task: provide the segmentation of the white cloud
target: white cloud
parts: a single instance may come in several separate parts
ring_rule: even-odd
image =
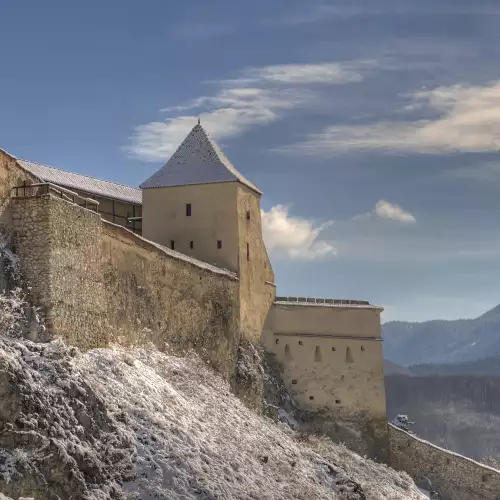
[[[190,115],[186,114],[170,117],[163,121],[152,122],[135,127],[128,146],[124,149],[129,155],[145,161],[166,160],[174,151],[195,123],[198,116],[210,134],[216,139],[221,139],[240,135],[252,127],[271,123],[282,118],[284,111],[296,108],[314,98],[313,93],[304,87],[304,84],[341,84],[363,80],[361,71],[373,66],[373,61],[353,61],[344,63],[298,64],[274,65],[258,68],[248,68],[240,71],[237,78],[230,80],[221,80],[217,82],[218,90],[212,95],[198,97],[184,104],[168,107],[160,110],[174,115],[198,109],[198,113]]]
[[[463,86],[459,85],[437,88],[431,91],[423,91],[413,94],[412,103],[439,114],[436,119],[395,122],[378,122],[365,125],[328,126],[320,133],[312,136],[304,142],[282,149],[282,151],[300,151],[307,154],[325,155],[356,150],[378,150],[392,152],[401,152],[440,153],[500,151],[500,82],[495,82],[485,86]]]
[[[202,124],[215,139],[220,139],[236,136],[244,132],[253,126],[266,124],[278,120],[280,111],[294,107],[300,102],[301,97],[291,92],[283,92],[279,94],[265,89],[224,89],[213,97],[202,97],[175,109],[182,111],[208,106],[211,110],[202,112],[196,115],[184,115],[160,121],[137,126],[131,138],[131,143],[127,150],[130,155],[145,161],[167,160],[184,139],[196,122],[198,116],[201,120]]]
[[[251,68],[245,71],[243,78],[249,80],[265,81],[282,84],[340,84],[363,81],[364,77],[360,70],[375,66],[377,62],[369,60],[364,61],[356,61],[348,63],[297,64],[292,64],[274,65],[258,68]]]
[[[378,201],[372,211],[355,216],[352,220],[368,220],[376,217],[404,223],[416,223],[416,218],[410,213],[405,211],[398,205],[394,204],[382,199]]]
[[[400,206],[391,203],[385,200],[379,200],[376,204],[374,210],[373,208],[373,213],[379,217],[396,221],[407,223],[413,223],[417,221],[414,216],[408,212],[404,211]]]
[[[336,254],[336,250],[329,242],[318,239],[322,231],[333,224],[333,220],[319,226],[315,227],[313,221],[289,215],[289,207],[282,205],[276,205],[267,212],[262,211],[262,225],[264,238],[266,245],[270,252],[278,256],[283,256],[291,259],[300,260],[313,260],[334,257]]]

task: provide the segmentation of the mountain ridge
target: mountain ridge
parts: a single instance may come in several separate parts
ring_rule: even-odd
[[[430,364],[448,364],[472,361],[500,354],[500,304],[475,318],[450,320],[437,319],[420,322],[391,321],[383,324],[382,329],[384,340],[384,357],[399,365],[407,367],[411,365]]]

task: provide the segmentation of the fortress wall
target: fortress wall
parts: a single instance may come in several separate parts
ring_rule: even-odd
[[[44,195],[37,197],[12,199],[13,243],[20,260],[22,271],[31,289],[31,295],[34,302],[42,306],[48,319],[48,326],[53,334],[61,336],[74,345],[84,348],[106,345],[106,336],[104,298],[101,271],[101,219],[98,214],[51,195]]]
[[[390,466],[398,470],[406,471],[414,480],[417,484],[426,487],[428,483],[426,478],[431,481],[432,488],[438,492],[443,500],[500,500],[500,471],[496,470],[455,453],[438,447],[432,444],[389,424],[390,450]]]
[[[246,338],[253,342],[258,342],[267,316],[276,296],[276,288],[274,284],[274,275],[262,236],[262,228],[259,196],[245,186],[237,185],[237,205],[239,241],[239,252],[241,323],[243,332]]]
[[[234,373],[240,336],[239,315],[238,281],[234,274],[223,271],[162,247],[142,238],[119,226],[103,221],[102,250],[102,259],[107,315],[113,334],[112,340],[125,343],[151,341],[160,349],[165,349],[169,346],[179,353],[192,347],[218,371],[229,376]]]
[[[385,395],[379,309],[359,309],[275,304],[265,327],[263,341],[266,350],[275,354],[278,363],[282,366],[284,383],[299,408],[306,411],[313,431],[319,428],[338,441],[344,441],[350,448],[385,462],[388,452]]]
[[[6,153],[0,150],[0,228],[3,232],[10,233],[12,226],[12,221],[10,207],[10,197],[12,188],[21,185],[25,182],[30,183],[39,182],[36,178],[25,171],[16,164],[16,160]]]

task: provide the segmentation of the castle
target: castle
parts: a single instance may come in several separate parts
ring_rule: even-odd
[[[50,332],[84,349],[117,343],[153,342],[159,349],[196,350],[202,358],[229,380],[234,376],[242,343],[260,344],[277,362],[285,385],[300,409],[310,415],[311,426],[343,441],[358,452],[389,463],[389,448],[396,464],[418,477],[413,451],[407,443],[415,439],[387,424],[380,322],[381,308],[364,301],[277,296],[274,275],[262,236],[260,200],[262,192],[238,172],[198,122],[165,165],[137,189],[26,161],[0,150],[0,228],[5,239],[17,255],[32,301],[43,309]]]

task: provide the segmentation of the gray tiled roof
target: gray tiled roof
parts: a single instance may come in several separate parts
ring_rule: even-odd
[[[138,189],[91,177],[66,171],[20,159],[17,159],[17,163],[24,169],[39,179],[43,182],[49,182],[70,189],[79,190],[91,194],[135,204],[142,204],[142,192]]]
[[[169,187],[198,184],[229,182],[239,182],[262,195],[255,185],[246,179],[236,170],[217,145],[208,135],[201,125],[197,124],[191,131],[176,151],[162,168],[141,184],[140,188],[150,188]]]

